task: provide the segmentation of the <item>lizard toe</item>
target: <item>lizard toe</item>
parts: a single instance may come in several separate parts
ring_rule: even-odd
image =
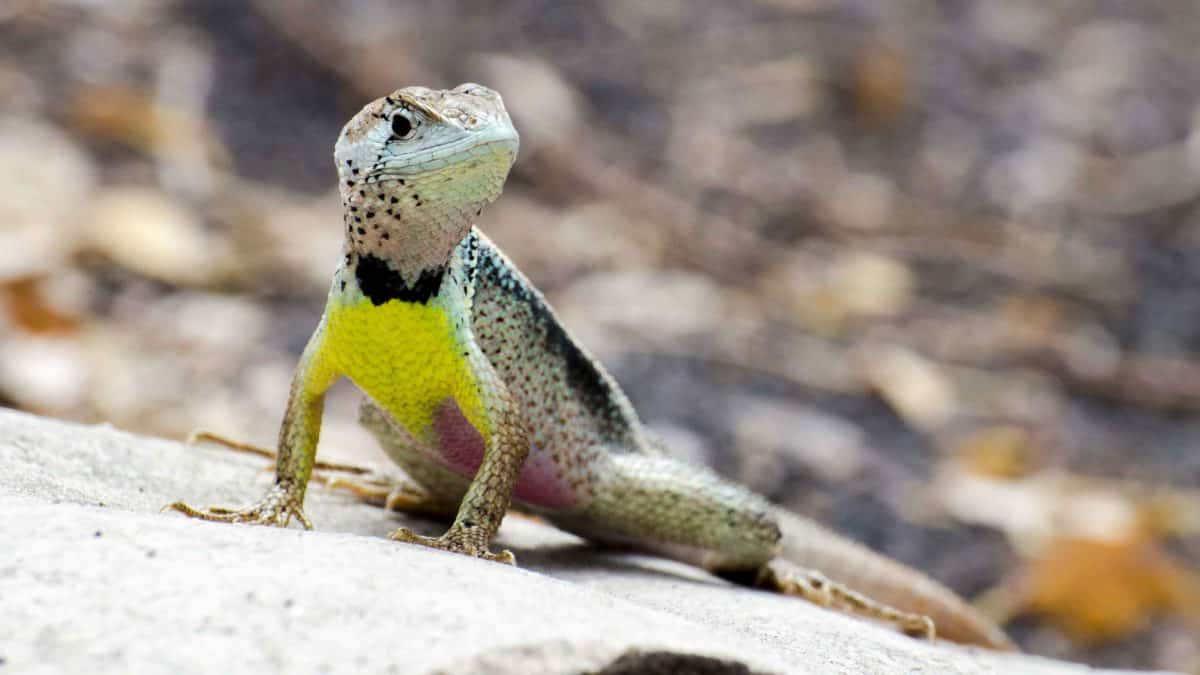
[[[171,510],[178,511],[189,517],[216,522],[259,524],[278,527],[287,527],[293,518],[299,521],[305,529],[312,529],[312,524],[300,506],[300,500],[293,490],[289,490],[286,486],[274,485],[259,502],[246,508],[238,509],[216,506],[203,509],[199,509],[182,502],[174,502],[163,507],[162,511]]]

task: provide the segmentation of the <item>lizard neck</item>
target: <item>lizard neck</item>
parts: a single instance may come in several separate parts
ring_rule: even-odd
[[[345,252],[357,260],[356,271],[360,284],[366,282],[364,293],[386,277],[388,287],[427,288],[444,273],[454,249],[470,230],[474,218],[488,200],[487,195],[459,189],[453,181],[437,180],[438,176],[422,175],[368,182],[344,178],[341,191],[346,229]]]
[[[392,262],[371,253],[348,253],[346,274],[351,275],[358,290],[374,305],[379,306],[391,300],[399,300],[407,303],[428,304],[431,299],[441,293],[447,273],[447,266],[425,268],[411,278],[404,277],[394,266]]]

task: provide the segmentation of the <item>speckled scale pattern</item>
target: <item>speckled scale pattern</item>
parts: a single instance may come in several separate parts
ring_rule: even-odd
[[[593,540],[622,544],[670,544],[692,549],[694,554],[687,557],[711,569],[755,569],[776,555],[781,534],[765,500],[742,487],[722,479],[706,468],[688,466],[668,457],[632,453],[612,456],[603,464],[606,468],[596,484],[594,500],[580,513],[547,514],[557,525]]]
[[[464,246],[478,248],[472,326],[480,346],[519,403],[531,431],[533,445],[549,453],[584,505],[590,500],[597,481],[596,469],[603,463],[598,459],[611,453],[650,452],[631,404],[605,370],[567,333],[541,295],[490,241],[477,230],[473,230]]]

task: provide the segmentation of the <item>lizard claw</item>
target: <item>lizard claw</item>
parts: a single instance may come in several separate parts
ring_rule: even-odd
[[[440,537],[430,537],[417,534],[406,528],[399,528],[388,535],[388,539],[415,544],[446,551],[463,554],[509,565],[516,565],[515,557],[511,551],[505,549],[499,553],[493,553],[488,550],[485,540],[481,542],[477,541],[478,537],[472,536],[472,528],[463,527],[456,523],[450,530]]]
[[[305,529],[312,529],[312,524],[300,506],[301,498],[286,487],[278,484],[270,489],[258,503],[242,509],[232,509],[224,507],[210,507],[206,509],[198,509],[183,502],[174,502],[163,507],[162,511],[171,510],[178,511],[190,517],[216,522],[247,523],[280,527],[287,527],[293,517],[299,521]]]

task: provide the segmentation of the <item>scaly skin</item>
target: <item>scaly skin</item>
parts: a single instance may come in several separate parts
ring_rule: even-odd
[[[487,547],[511,502],[522,510],[542,514],[560,527],[595,541],[634,545],[695,563],[729,577],[893,623],[907,632],[933,636],[935,622],[944,638],[1009,649],[1005,635],[945,588],[913,571],[795,516],[773,509],[763,498],[702,468],[674,461],[653,444],[618,385],[558,321],[539,291],[471,222],[485,204],[498,197],[518,148],[518,136],[497,93],[470,83],[446,92],[409,86],[367,106],[343,128],[335,149],[347,234],[344,256],[334,275],[325,313],[299,362],[280,435],[275,484],[259,502],[247,508],[198,510],[178,502],[170,507],[204,519],[285,526],[293,516],[309,527],[301,506],[314,463],[325,390],[342,375],[349,378],[368,395],[360,415],[392,459],[420,484],[392,500],[403,509],[455,516],[449,530],[439,538],[420,537],[402,528],[390,535],[395,539],[512,563],[511,552],[491,553]],[[833,581],[810,569],[815,561],[837,579]]]

